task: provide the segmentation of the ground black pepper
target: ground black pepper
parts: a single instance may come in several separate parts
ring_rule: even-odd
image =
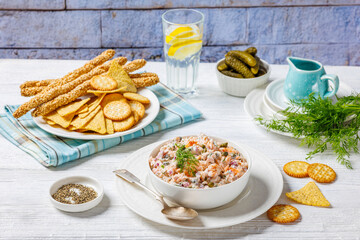
[[[67,204],[79,204],[88,202],[96,198],[97,197],[97,193],[93,188],[85,186],[81,184],[67,184],[62,186],[51,196],[56,200],[56,201]]]

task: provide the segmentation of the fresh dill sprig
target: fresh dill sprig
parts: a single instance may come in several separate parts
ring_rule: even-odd
[[[199,162],[196,158],[192,153],[190,149],[185,147],[185,145],[177,144],[174,145],[179,149],[177,149],[176,154],[177,167],[181,169],[180,170],[182,173],[185,169],[189,175],[190,174],[195,175],[196,171],[196,167],[198,166]]]
[[[337,98],[337,102],[333,103],[331,99],[327,98],[324,99],[318,98],[312,93],[309,98],[297,102],[291,101],[290,106],[282,112],[286,119],[276,119],[266,120],[260,116],[254,119],[269,130],[272,130],[290,133],[296,138],[301,140],[301,146],[306,145],[315,148],[307,154],[307,159],[312,158],[315,154],[322,153],[330,147],[336,155],[338,162],[344,165],[348,168],[352,169],[351,163],[348,159],[351,152],[359,153],[358,145],[359,141],[360,119],[360,95]]]

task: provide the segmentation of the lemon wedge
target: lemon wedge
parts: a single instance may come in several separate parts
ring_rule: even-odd
[[[191,27],[187,26],[180,26],[182,27],[178,27],[169,34],[167,35],[165,40],[167,44],[168,43],[175,37],[175,36],[188,31],[192,31],[193,29]]]
[[[169,49],[168,54],[168,56],[174,57],[175,59],[182,60],[196,53],[201,49],[202,45],[202,40],[189,40],[176,44],[172,45]]]

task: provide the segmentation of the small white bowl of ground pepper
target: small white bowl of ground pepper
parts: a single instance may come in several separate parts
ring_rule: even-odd
[[[100,203],[103,197],[104,193],[103,186],[97,179],[85,176],[72,176],[70,177],[62,178],[52,184],[49,191],[51,201],[54,206],[59,209],[63,211],[70,212],[82,212],[90,209],[94,207]]]

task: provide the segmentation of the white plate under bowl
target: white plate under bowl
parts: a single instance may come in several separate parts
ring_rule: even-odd
[[[151,123],[155,119],[159,112],[160,106],[159,100],[156,96],[151,90],[144,88],[139,89],[138,93],[148,98],[151,102],[150,106],[146,108],[145,113],[145,117],[138,122],[134,127],[126,131],[120,132],[116,132],[113,134],[107,134],[103,135],[94,133],[83,133],[74,131],[70,131],[59,127],[52,126],[47,123],[42,116],[37,117],[33,118],[35,123],[42,129],[52,134],[63,137],[75,139],[89,140],[93,140],[108,139],[122,136],[133,133],[145,127]]]
[[[253,161],[252,172],[248,183],[245,189],[236,199],[229,203],[218,208],[207,210],[199,210],[199,216],[193,220],[187,221],[176,221],[167,219],[161,212],[162,207],[154,197],[138,187],[117,177],[116,180],[116,186],[119,193],[124,204],[136,213],[145,218],[154,222],[174,227],[192,229],[208,229],[226,227],[245,222],[257,217],[265,212],[278,201],[283,189],[283,179],[280,171],[273,161],[263,154],[249,147],[239,144],[243,148],[249,153]],[[130,171],[140,179],[142,183],[154,190],[149,178],[146,163],[148,162],[143,158],[147,158],[153,149],[162,142],[157,142],[140,149],[122,161],[118,168],[124,168]]]
[[[282,115],[277,115],[275,110],[268,106],[264,101],[264,95],[266,91],[267,87],[263,87],[255,89],[247,95],[244,102],[244,106],[245,110],[249,116],[253,119],[260,116],[264,118],[264,120],[269,120],[274,118],[281,119]],[[348,96],[356,93],[356,91],[345,83],[341,82],[338,91],[336,95],[340,97]],[[273,130],[269,131],[282,135],[292,137],[294,136],[290,133],[286,133]],[[256,124],[264,128],[264,126],[256,122]]]
[[[83,176],[70,176],[58,180],[51,185],[49,191],[49,197],[52,204],[57,208],[63,211],[70,212],[82,212],[90,209],[96,206],[102,201],[104,193],[104,189],[101,183],[96,179],[91,177]],[[72,184],[81,184],[85,186],[90,187],[97,193],[97,197],[94,199],[88,202],[80,204],[67,204],[56,201],[52,196],[60,187],[67,184]]]

